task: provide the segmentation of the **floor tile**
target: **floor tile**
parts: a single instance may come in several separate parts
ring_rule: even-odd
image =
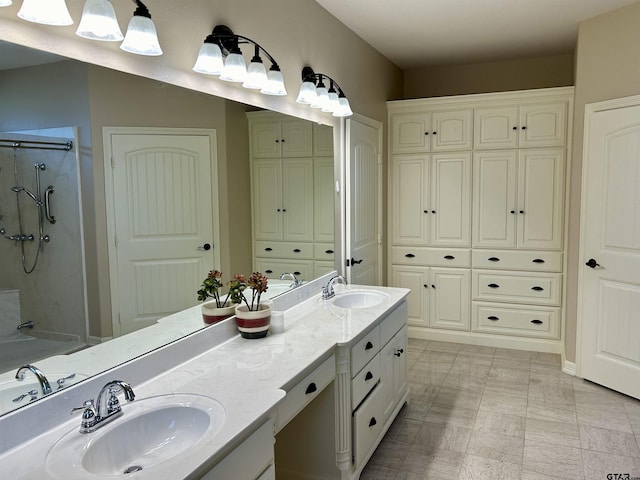
[[[579,424],[584,425],[614,430],[632,434],[631,424],[623,407],[614,406],[609,408],[591,407],[577,406],[576,408],[577,419]]]
[[[574,405],[559,404],[551,402],[528,402],[527,406],[526,417],[529,418],[567,423],[577,424],[577,416],[576,409]]]
[[[582,450],[584,470],[585,480],[600,480],[608,478],[606,475],[616,473],[629,474],[629,478],[640,477],[640,459],[631,457],[627,457],[608,453],[596,452],[588,450]]]
[[[531,418],[526,418],[526,424],[525,439],[530,441],[577,448],[581,448],[581,444],[580,433],[577,424],[573,424],[550,421]]]
[[[471,435],[467,449],[467,453],[472,455],[517,464],[522,464],[524,443],[524,439],[515,437],[480,431],[474,431]]]
[[[479,410],[473,428],[474,431],[478,431],[492,433],[509,436],[524,438],[525,432],[525,417],[521,416],[502,413],[485,410]]]
[[[586,391],[575,391],[574,395],[575,401],[577,407],[597,408],[608,409],[615,408],[622,411],[624,407],[623,398],[620,394],[607,391],[596,392]]]
[[[384,438],[394,442],[409,445],[413,443],[421,428],[423,423],[421,420],[417,420],[412,418],[408,418],[404,416],[399,416],[393,423],[387,432]]]
[[[546,475],[572,480],[583,477],[582,456],[581,449],[525,440],[523,460],[523,464],[528,470]]]
[[[487,384],[483,393],[479,408],[482,410],[490,410],[507,414],[525,416],[527,407],[527,398],[526,391],[520,391],[515,387],[511,393],[506,389],[497,389]]]
[[[525,369],[501,367],[494,366],[496,361],[495,358],[488,375],[488,381],[490,380],[504,383],[510,385],[529,385],[529,368]]]
[[[544,384],[550,386],[555,386],[558,388],[566,388],[573,389],[573,377],[547,365],[532,364],[530,369],[529,382],[531,385]]]
[[[397,475],[397,469],[375,465],[369,462],[361,474],[360,480],[395,480]]]
[[[461,472],[458,478],[460,480],[520,480],[521,476],[521,465],[501,461],[472,455],[467,455],[461,469]]]
[[[454,387],[446,385],[446,381],[441,388],[437,396],[434,400],[434,404],[442,405],[455,406],[476,409],[479,407],[483,392],[483,387]]]
[[[510,358],[498,357],[494,357],[491,366],[497,368],[517,369],[529,371],[531,364],[529,359]],[[528,381],[528,374],[527,376],[527,383]]]
[[[410,447],[409,445],[389,440],[385,437],[376,450],[369,462],[372,466],[375,466],[395,469],[396,471],[403,466]]]
[[[547,404],[555,404],[572,406],[575,405],[574,392],[572,388],[560,388],[556,386],[551,386],[544,384],[530,384],[528,390],[528,404],[534,403]]]
[[[523,360],[531,360],[531,352],[522,350],[506,349],[500,348],[496,348],[494,355],[494,358],[517,358]]]
[[[640,400],[632,399],[625,399],[623,402],[625,409],[633,431],[636,435],[640,435]]]
[[[564,478],[555,476],[547,475],[534,471],[524,466],[523,465],[521,477],[521,480],[565,480]],[[585,476],[579,476],[572,480],[582,480]]]
[[[496,348],[492,347],[477,345],[464,345],[460,352],[463,353],[471,353],[478,356],[483,355],[487,355],[493,357],[494,353],[495,355]]]
[[[561,358],[559,354],[546,353],[542,352],[531,352],[531,364],[541,364],[557,366],[559,369],[561,364]]]
[[[424,455],[419,446],[413,446],[409,451],[402,470],[423,475],[428,479],[437,478],[457,479],[463,462],[465,457],[464,453],[447,450],[436,450]]]
[[[439,424],[443,424],[465,428],[471,429],[476,416],[476,409],[464,408],[464,407],[440,405],[433,404],[429,410],[424,420],[425,422]]]
[[[457,352],[461,351],[465,345],[456,343],[439,341],[431,341],[427,346],[427,350],[437,351],[452,352]]]
[[[580,425],[579,429],[581,445],[583,449],[632,457],[640,458],[640,452],[635,435],[628,433],[599,428]]]
[[[427,454],[435,450],[448,450],[463,453],[467,450],[468,443],[472,432],[470,428],[464,428],[446,424],[439,424],[424,422],[413,443],[413,448],[420,449],[421,452]]]

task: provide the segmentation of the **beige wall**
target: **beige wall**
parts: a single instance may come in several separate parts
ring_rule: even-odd
[[[640,2],[627,7],[599,16],[584,22],[580,25],[576,53],[576,78],[572,168],[571,174],[570,229],[568,248],[569,261],[567,303],[566,342],[566,356],[569,361],[576,361],[577,299],[577,279],[579,270],[584,267],[579,256],[579,239],[584,117],[585,104],[610,99],[640,94],[640,28]]]
[[[573,55],[568,54],[543,57],[517,59],[507,61],[447,66],[438,66],[407,70],[405,74],[404,85],[404,99],[493,92],[553,87],[570,86],[574,84],[573,72],[574,68]]]

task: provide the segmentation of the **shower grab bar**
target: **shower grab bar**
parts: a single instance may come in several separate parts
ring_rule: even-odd
[[[50,197],[55,191],[53,186],[49,185],[45,191],[44,200],[45,216],[47,220],[50,224],[56,224],[56,218],[51,213],[51,202]]]
[[[33,149],[56,150],[70,151],[73,147],[73,141],[61,142],[48,142],[32,141],[20,140],[0,139],[0,148],[16,148]],[[9,145],[2,145],[2,143],[9,143]]]

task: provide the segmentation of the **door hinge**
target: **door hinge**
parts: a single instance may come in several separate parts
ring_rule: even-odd
[[[377,234],[377,242],[380,246],[383,242],[383,235],[381,234]]]

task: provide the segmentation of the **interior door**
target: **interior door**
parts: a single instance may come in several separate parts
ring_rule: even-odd
[[[112,300],[114,337],[154,324],[159,318],[194,305],[196,301],[195,292],[208,271],[219,264],[219,255],[214,248],[211,169],[213,146],[213,133],[200,135],[174,134],[113,134],[108,136],[111,156],[111,187],[107,189],[112,208],[113,245],[115,251],[110,251]]]
[[[640,194],[640,105],[640,99],[635,98],[634,105],[607,109],[588,106],[585,127],[585,160],[582,195],[581,256],[579,320],[580,337],[579,374],[585,378],[640,399],[640,323],[637,318],[640,307]]]
[[[347,128],[347,183],[348,187],[346,213],[347,236],[346,261],[347,282],[364,285],[379,285],[381,280],[380,270],[381,260],[380,208],[381,154],[381,126],[374,126],[376,122],[363,122],[349,118],[346,122]]]

